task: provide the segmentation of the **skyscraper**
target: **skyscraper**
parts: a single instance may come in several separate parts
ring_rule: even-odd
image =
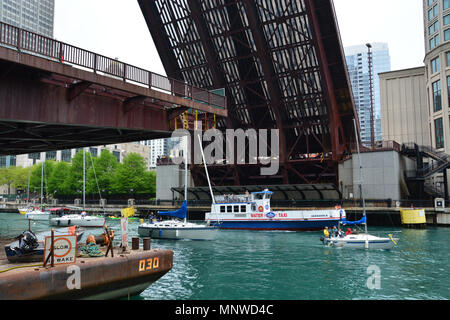
[[[49,37],[53,38],[54,22],[54,10],[55,6],[54,4],[55,0],[0,0],[0,21]]]
[[[369,65],[368,58],[368,49],[366,45],[358,45],[344,48],[345,55],[356,107],[360,124],[362,143],[368,147],[371,143],[371,114],[370,91]],[[371,43],[372,63],[374,118],[374,127],[375,141],[382,141],[381,120],[380,90],[378,73],[386,72],[391,70],[390,57],[387,43]]]

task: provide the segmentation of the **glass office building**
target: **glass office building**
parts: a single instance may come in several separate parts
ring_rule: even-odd
[[[360,124],[362,143],[367,146],[371,146],[371,113],[369,72],[368,49],[366,45],[358,45],[344,48],[345,55],[356,107]],[[391,71],[391,65],[388,45],[385,43],[371,43],[372,60],[372,64],[374,115],[374,127],[375,141],[382,141],[381,118],[380,87],[378,73]]]
[[[55,0],[0,0],[0,21],[49,37],[53,38],[54,24],[54,18]]]

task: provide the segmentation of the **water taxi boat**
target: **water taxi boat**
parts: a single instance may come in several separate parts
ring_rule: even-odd
[[[338,208],[323,210],[294,210],[274,211],[271,209],[270,200],[273,193],[267,189],[266,190],[243,195],[216,196],[211,206],[211,211],[205,214],[205,220],[214,225],[218,224],[223,229],[271,230],[301,231],[312,230],[317,230],[338,225],[340,220],[346,216],[345,210]]]

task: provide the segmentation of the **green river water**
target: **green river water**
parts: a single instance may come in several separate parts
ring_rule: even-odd
[[[172,270],[134,299],[157,300],[370,300],[406,300],[411,299],[434,300],[448,300],[450,296],[450,228],[429,227],[421,230],[397,228],[369,227],[369,232],[384,234],[392,232],[400,239],[397,247],[390,251],[380,250],[356,250],[329,248],[323,246],[319,239],[322,232],[231,231],[221,230],[214,241],[182,241],[152,239],[152,248],[169,249],[174,251],[174,261]],[[17,213],[0,213],[0,237],[16,236],[29,226],[25,218]],[[36,232],[49,229],[48,224],[32,223],[32,230]],[[137,235],[138,221],[130,221],[130,238]],[[120,222],[108,220],[108,225],[120,232]],[[101,229],[89,229],[87,233],[102,233]]]

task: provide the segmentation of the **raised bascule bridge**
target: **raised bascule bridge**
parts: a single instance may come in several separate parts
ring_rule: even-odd
[[[338,186],[338,164],[350,150],[355,141],[353,120],[357,118],[334,7],[332,0],[221,0],[211,1],[191,0],[187,1],[149,0],[138,0],[150,32],[168,76],[208,90],[224,88],[227,99],[228,117],[222,118],[215,123],[217,129],[279,129],[279,172],[275,175],[260,175],[261,164],[213,164],[208,166],[212,184],[216,186],[277,185],[293,185],[325,183]],[[206,186],[207,182],[203,167],[193,165],[192,174],[196,187]]]

